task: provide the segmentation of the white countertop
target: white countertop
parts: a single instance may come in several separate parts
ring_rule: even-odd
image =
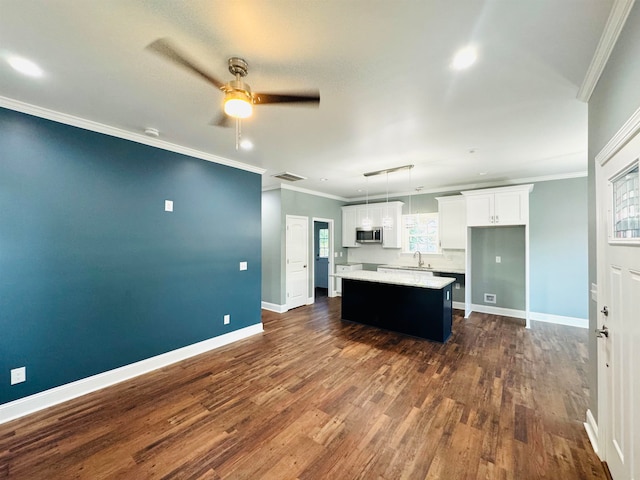
[[[367,271],[362,270],[330,275],[338,278],[399,285],[435,289],[441,289],[454,282],[454,278],[430,276],[428,277],[424,275],[414,274],[410,271],[403,270],[399,270],[399,273],[386,273],[374,271]]]
[[[394,265],[379,265],[379,267],[384,268],[393,269],[411,272],[414,271],[422,271],[443,273],[460,274],[465,274],[465,268],[443,267],[430,267],[432,268],[423,267],[419,269],[415,267],[408,266]]]

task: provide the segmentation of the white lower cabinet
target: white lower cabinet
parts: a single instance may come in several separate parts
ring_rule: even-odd
[[[335,268],[335,273],[337,274],[349,272],[358,270],[362,270],[362,264],[348,264],[350,265],[342,264],[338,264]],[[342,289],[342,278],[335,278],[335,291],[337,295],[341,295]]]

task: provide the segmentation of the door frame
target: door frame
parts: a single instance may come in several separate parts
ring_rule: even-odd
[[[605,253],[608,242],[608,230],[607,209],[609,201],[607,184],[608,180],[604,173],[605,165],[612,159],[631,141],[640,137],[640,108],[609,141],[595,157],[595,189],[596,199],[595,203],[596,215],[596,277],[597,285],[592,290],[592,295],[595,291],[595,298],[597,306],[595,327],[599,329],[603,321],[602,309],[609,302],[608,293],[604,291],[605,279],[607,272],[606,257]],[[601,460],[606,463],[612,453],[608,451],[608,439],[611,427],[608,422],[608,416],[604,413],[609,411],[608,370],[606,366],[606,346],[603,340],[597,338],[597,380],[598,404],[597,425],[590,425],[593,415],[587,410],[587,421],[585,425],[594,449]],[[592,329],[590,335],[595,335],[592,324]]]
[[[313,256],[315,249],[315,230],[314,232],[315,222],[322,222],[328,224],[329,234],[329,246],[328,269],[328,273],[330,276],[333,272],[334,262],[334,219],[317,217],[312,217],[311,226],[311,244],[310,255]],[[334,278],[329,276],[328,287],[328,297],[336,297]],[[310,260],[312,267],[310,274],[310,278],[315,279],[315,262]],[[311,303],[315,303],[315,288],[311,288]]]

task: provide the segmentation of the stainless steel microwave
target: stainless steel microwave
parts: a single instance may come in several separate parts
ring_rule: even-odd
[[[356,242],[361,243],[382,243],[383,233],[383,227],[373,227],[370,229],[356,228]]]

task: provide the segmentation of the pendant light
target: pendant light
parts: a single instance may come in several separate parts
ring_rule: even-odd
[[[415,227],[416,223],[415,218],[412,212],[412,198],[413,194],[412,185],[412,175],[411,177],[412,166],[409,170],[409,214],[405,220],[405,228],[410,229]]]
[[[365,177],[366,185],[366,211],[365,216],[362,220],[361,225],[362,228],[366,230],[372,230],[372,221],[369,215],[368,202],[368,177]]]
[[[393,226],[393,220],[389,215],[388,204],[389,206],[389,197],[388,176],[388,172],[386,172],[386,200],[385,215],[382,220],[382,225],[385,230],[390,230]]]

